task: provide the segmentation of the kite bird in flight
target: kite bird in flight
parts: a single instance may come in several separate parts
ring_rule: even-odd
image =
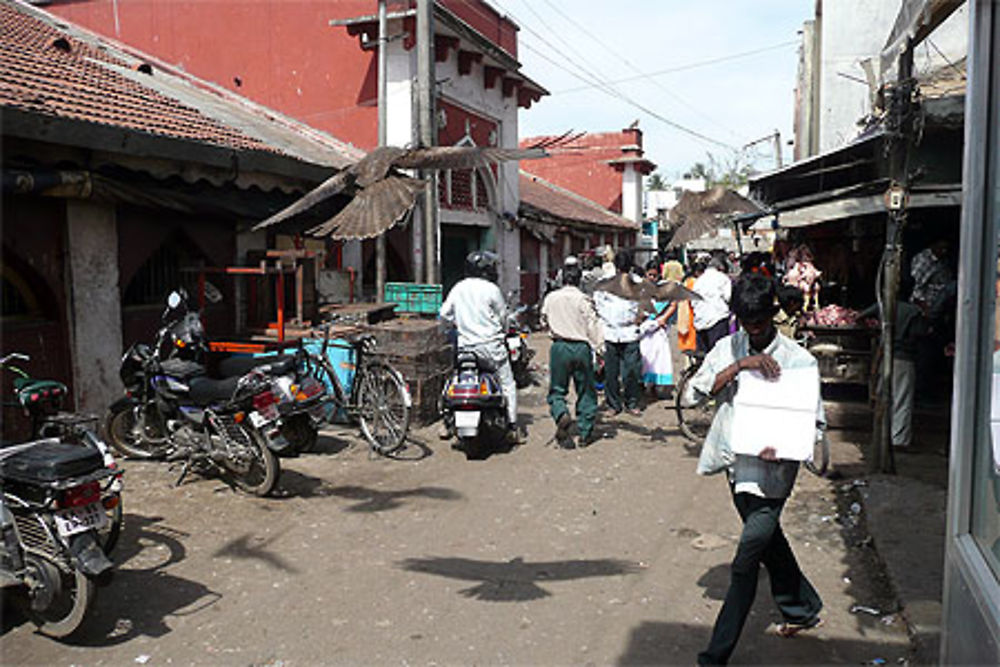
[[[425,181],[407,176],[399,170],[486,169],[505,161],[542,158],[548,156],[542,146],[522,149],[464,146],[448,146],[406,149],[392,146],[375,148],[359,161],[339,172],[290,205],[255,226],[256,230],[278,223],[307,210],[351,187],[357,191],[351,202],[329,220],[306,231],[313,236],[329,235],[335,239],[363,239],[379,236],[404,218],[416,202],[417,194],[425,189]]]

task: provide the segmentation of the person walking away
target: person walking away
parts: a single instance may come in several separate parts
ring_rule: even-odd
[[[680,261],[674,256],[672,256],[664,262],[661,271],[662,279],[671,280],[678,282],[682,282],[684,278],[684,268]]]
[[[640,326],[640,352],[642,364],[642,381],[649,389],[652,398],[658,398],[660,388],[664,388],[669,399],[674,385],[672,352],[668,327],[677,310],[677,302],[653,302],[654,311]],[[646,267],[646,279],[655,285],[660,282],[660,270],[657,262],[651,260]]]
[[[517,423],[517,401],[516,386],[505,341],[507,314],[506,303],[497,284],[497,255],[489,251],[476,250],[468,254],[465,264],[465,278],[457,283],[449,293],[439,312],[441,318],[456,325],[458,336],[458,350],[471,351],[478,357],[488,360],[496,367],[507,409],[508,419],[508,440],[515,444],[521,444],[527,435],[519,429]]]
[[[544,300],[541,311],[542,325],[548,327],[552,341],[550,352],[550,384],[547,399],[552,417],[557,424],[556,441],[560,447],[570,449],[578,446],[573,437],[573,420],[566,404],[571,379],[576,395],[576,434],[579,444],[586,445],[592,441],[597,410],[597,397],[593,354],[603,354],[602,329],[591,300],[579,288],[582,277],[582,267],[578,262],[570,263],[568,259],[563,268],[563,287],[550,293]]]
[[[707,355],[703,364],[692,380],[693,391],[703,395],[715,395],[719,405],[700,455],[697,471],[703,475],[726,471],[734,504],[743,522],[743,528],[731,567],[730,584],[707,646],[696,658],[701,665],[725,665],[733,653],[756,594],[760,565],[768,569],[772,596],[784,620],[778,627],[779,636],[789,637],[819,624],[822,602],[817,592],[801,570],[780,525],[781,512],[793,488],[799,466],[799,461],[777,460],[774,448],[766,448],[757,456],[733,454],[730,445],[732,435],[733,399],[739,374],[743,371],[758,372],[766,378],[777,378],[784,369],[815,366],[817,362],[809,352],[778,332],[773,322],[776,287],[773,281],[757,274],[740,277],[733,289],[733,307],[741,327],[739,331],[721,340]],[[816,418],[819,437],[824,420],[822,405],[818,400]]]
[[[733,284],[726,272],[726,262],[723,256],[717,254],[711,258],[704,272],[694,283],[693,290],[701,296],[702,300],[693,302],[694,324],[697,334],[697,350],[706,354],[714,347],[717,341],[729,333],[729,318],[730,314],[729,303]]]
[[[594,303],[597,313],[603,324],[605,345],[604,370],[605,393],[607,406],[616,414],[621,413],[623,409],[634,415],[640,414],[639,403],[641,368],[641,359],[639,345],[639,312],[637,303],[603,291],[597,291],[594,295]],[[619,251],[615,258],[616,275],[629,274],[632,266],[632,255],[626,251]]]

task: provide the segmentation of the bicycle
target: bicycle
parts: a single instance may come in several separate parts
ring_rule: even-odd
[[[684,436],[693,442],[700,443],[704,441],[713,420],[716,408],[716,403],[714,397],[700,394],[689,389],[690,382],[700,368],[705,356],[704,352],[687,350],[683,353],[689,358],[689,363],[682,373],[675,392],[674,405],[679,429]]]
[[[401,374],[387,362],[375,357],[376,343],[374,336],[367,334],[358,335],[344,344],[330,342],[330,330],[337,317],[321,325],[323,342],[319,353],[309,352],[306,361],[312,376],[324,383],[328,391],[327,421],[341,410],[351,421],[356,419],[373,452],[389,457],[404,446],[409,426],[412,399]],[[330,347],[353,350],[355,376],[347,392],[326,355]]]

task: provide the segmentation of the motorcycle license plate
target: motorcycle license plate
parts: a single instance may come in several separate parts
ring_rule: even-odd
[[[258,428],[265,424],[275,420],[280,416],[277,407],[271,405],[260,411],[252,411],[249,415],[251,422],[254,426]]]
[[[109,521],[101,502],[96,502],[84,506],[55,511],[54,516],[58,532],[64,537],[68,537],[72,535],[92,529],[99,529],[105,527]]]
[[[480,411],[457,411],[454,413],[455,427],[459,429],[464,428],[474,428],[478,427],[480,418]]]

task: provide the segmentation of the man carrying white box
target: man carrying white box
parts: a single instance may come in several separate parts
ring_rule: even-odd
[[[690,385],[696,393],[713,395],[719,406],[698,461],[698,473],[705,475],[726,471],[735,507],[745,523],[731,568],[731,582],[708,647],[698,655],[698,664],[728,664],[755,597],[760,564],[768,568],[772,594],[785,622],[778,627],[778,633],[787,638],[819,624],[822,601],[799,567],[780,526],[780,514],[794,484],[800,461],[809,458],[824,423],[816,359],[806,350],[778,332],[772,320],[777,311],[775,282],[763,276],[752,274],[741,277],[733,287],[732,306],[741,326],[739,331],[718,341],[710,352]]]

